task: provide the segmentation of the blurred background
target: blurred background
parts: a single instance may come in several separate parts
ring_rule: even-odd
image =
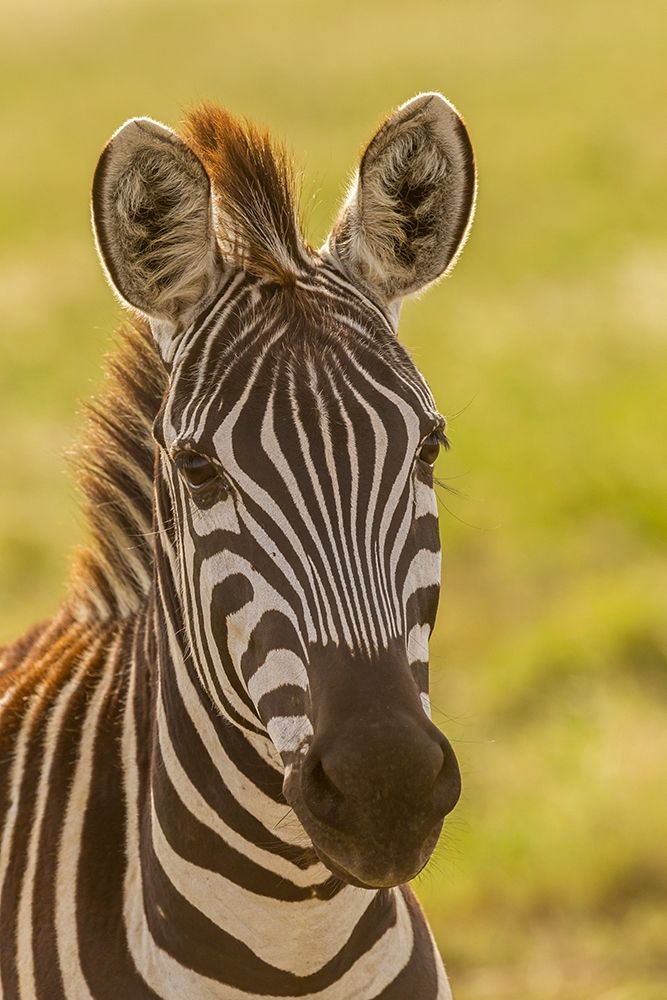
[[[667,994],[667,217],[665,124],[667,7],[655,0],[632,5],[614,0],[420,0],[330,4],[145,0],[25,0],[0,13],[0,118],[4,152],[0,160],[0,643],[57,608],[72,549],[84,530],[63,456],[79,432],[81,403],[100,383],[100,364],[120,315],[96,260],[88,219],[88,190],[99,149],[124,118],[145,113],[175,126],[191,103],[210,98],[271,127],[290,144],[306,175],[304,205],[313,241],[323,238],[361,147],[385,112],[420,90],[441,89],[465,114],[477,153],[481,190],[473,235],[452,277],[404,309],[401,332],[449,419],[453,450],[438,463],[445,558],[443,599],[432,653],[435,717],[455,743],[464,775],[464,794],[434,861],[417,885],[446,960],[458,1000],[665,1000]]]

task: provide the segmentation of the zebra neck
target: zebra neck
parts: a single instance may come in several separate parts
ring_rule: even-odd
[[[373,891],[342,885],[320,864],[301,827],[282,797],[282,777],[268,753],[268,743],[219,718],[197,681],[197,672],[175,638],[180,633],[154,611],[145,618],[144,635],[137,634],[124,735],[124,749],[128,787],[128,869],[126,882],[127,920],[133,940],[141,943],[134,958],[142,975],[155,979],[155,991],[164,977],[181,982],[183,996],[207,995],[202,984],[210,979],[228,984],[224,998],[249,995],[283,994],[287,987],[296,995],[324,988],[342,968],[380,963],[380,943],[389,932],[398,948],[400,935],[410,934],[408,921],[400,919],[405,906],[398,891]]]

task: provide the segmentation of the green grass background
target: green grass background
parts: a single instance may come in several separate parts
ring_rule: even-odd
[[[211,98],[273,127],[294,149],[306,171],[305,202],[313,239],[322,238],[363,142],[388,109],[420,90],[440,88],[464,111],[476,146],[480,177],[478,214],[472,238],[452,278],[404,309],[401,332],[450,420],[454,448],[437,470],[460,495],[441,491],[446,578],[432,658],[436,717],[455,743],[464,775],[465,793],[431,867],[418,883],[460,1000],[664,1000],[667,996],[667,419],[665,46],[667,7],[655,0],[632,5],[615,0],[428,0],[351,3],[84,0],[26,1],[0,14],[0,199],[0,640],[8,640],[58,605],[71,550],[83,530],[62,456],[78,432],[80,404],[100,382],[100,360],[120,315],[96,262],[88,220],[88,188],[98,152],[109,134],[128,116],[145,113],[174,124],[190,103]]]

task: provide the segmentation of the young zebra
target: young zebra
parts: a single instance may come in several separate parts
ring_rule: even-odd
[[[421,871],[460,792],[459,772],[452,748],[428,718],[427,647],[438,600],[440,555],[432,468],[444,437],[444,423],[421,376],[395,337],[400,302],[451,269],[466,238],[475,205],[475,173],[471,146],[461,118],[445,99],[435,93],[416,96],[387,119],[365,150],[353,185],[325,247],[314,252],[300,233],[288,160],[266,135],[215,106],[190,114],[181,137],[151,119],[133,119],[117,131],[101,155],[93,185],[93,219],[99,252],[112,287],[137,316],[111,361],[109,391],[95,407],[79,463],[92,541],[77,559],[68,596],[58,614],[4,651],[0,673],[0,995],[6,1000],[77,1000],[305,998],[324,1000],[440,1000],[450,996],[444,969],[407,881]]]

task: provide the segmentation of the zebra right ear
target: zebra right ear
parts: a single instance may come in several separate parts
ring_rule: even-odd
[[[338,259],[354,279],[365,285],[386,303],[393,304],[444,275],[455,263],[468,235],[474,212],[476,189],[476,175],[472,148],[466,128],[456,109],[440,93],[425,93],[417,96],[397,109],[379,129],[365,150],[347,199],[324,250]]]
[[[194,152],[171,130],[147,117],[129,120],[114,134],[102,153],[95,172],[92,193],[92,219],[99,255],[110,284],[124,303],[133,307],[148,317],[162,353],[167,359],[174,334],[187,326],[198,312],[208,304],[222,277],[223,265],[213,229],[213,214],[209,176]]]

